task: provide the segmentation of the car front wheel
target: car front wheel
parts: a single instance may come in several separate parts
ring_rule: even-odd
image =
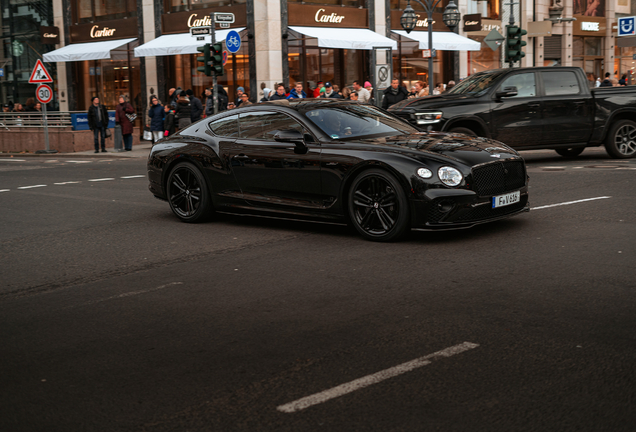
[[[363,172],[358,175],[351,185],[349,196],[349,214],[351,222],[358,232],[365,238],[373,241],[388,242],[397,240],[405,234],[409,227],[409,212],[408,203],[404,192],[397,179],[389,173],[380,169],[372,169]]]
[[[183,162],[176,165],[171,171],[168,178],[167,187],[167,194],[169,203],[173,212],[181,221],[189,223],[201,222],[208,219],[212,211],[212,204],[204,178],[198,168],[192,164],[187,162]]]

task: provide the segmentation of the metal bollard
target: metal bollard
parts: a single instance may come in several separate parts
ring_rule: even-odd
[[[115,125],[114,132],[114,148],[116,152],[120,152],[124,151],[123,146],[123,137],[121,127],[121,125]]]

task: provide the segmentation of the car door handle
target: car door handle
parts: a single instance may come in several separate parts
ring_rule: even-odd
[[[234,156],[233,155],[233,159],[239,159],[244,160],[249,159],[249,156],[248,156],[244,154],[239,154]]]
[[[581,105],[586,104],[586,101],[575,101],[574,104]]]
[[[539,103],[528,103],[528,105],[526,106],[533,108],[537,108],[541,106],[541,104]]]

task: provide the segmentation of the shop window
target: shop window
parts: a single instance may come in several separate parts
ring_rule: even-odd
[[[580,93],[580,89],[577,78],[575,73],[571,71],[552,71],[548,72],[541,72],[546,96],[569,95],[575,95]]]
[[[591,37],[589,38],[585,38],[585,56],[602,56],[602,38]]]
[[[136,0],[76,0],[72,3],[74,23],[84,23],[104,21],[132,17],[137,17],[137,7]]]
[[[165,10],[173,12],[193,10],[198,9],[211,8],[223,6],[229,6],[245,4],[247,0],[164,0],[164,6]]]

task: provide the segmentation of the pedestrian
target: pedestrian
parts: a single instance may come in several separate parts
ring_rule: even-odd
[[[100,146],[99,145],[99,138],[101,135],[101,151],[106,153],[105,144],[105,131],[108,126],[109,119],[107,110],[105,106],[99,103],[99,97],[92,97],[92,103],[88,110],[87,117],[89,129],[94,133],[94,141],[95,153],[99,153]]]
[[[229,96],[227,92],[223,87],[222,85],[218,84],[217,85],[218,100],[217,98],[218,106],[218,112],[220,112],[224,111],[228,109],[229,97]]]
[[[348,87],[344,87],[341,93],[341,95],[344,97],[342,98],[346,100],[350,99],[350,94],[351,96],[352,90]]]
[[[369,93],[370,97],[368,103],[373,104],[374,104],[374,95],[373,90],[374,90],[370,83],[371,82],[365,81],[364,86],[364,87]]]
[[[335,92],[332,83],[326,81],[325,86],[325,92],[319,97],[323,98],[327,98],[342,99],[342,96]]]
[[[164,137],[167,137],[175,133],[175,112],[173,108],[168,104],[164,108],[164,122],[163,126],[164,130]]]
[[[244,107],[249,106],[254,104],[249,100],[249,96],[247,93],[243,93],[241,96],[241,103],[240,107]]]
[[[191,104],[191,122],[193,123],[201,119],[201,115],[203,114],[203,107],[200,99],[196,97],[191,89],[186,90],[186,94]]]
[[[453,88],[456,84],[454,80],[450,80],[447,85],[445,91],[448,91]]]
[[[132,151],[132,142],[133,124],[128,115],[133,115],[134,111],[133,107],[127,100],[126,96],[120,94],[118,101],[119,102],[116,108],[115,120],[117,125],[120,125],[122,134],[125,151]]]
[[[20,103],[15,103],[12,111],[15,112],[23,112],[25,111],[22,104]],[[7,104],[6,106],[8,106]]]
[[[2,112],[11,112],[10,105],[8,104],[4,104],[2,107]]]
[[[612,87],[612,83],[610,79],[610,74],[608,71],[605,75],[605,79],[603,80],[599,86],[600,87]]]
[[[237,108],[236,107],[236,106],[234,102],[230,101],[229,103],[228,101],[228,110],[233,109]]]
[[[433,93],[434,95],[438,95],[442,93],[443,93],[444,89],[443,83],[438,83],[434,90],[433,89]]]
[[[399,79],[393,78],[391,82],[391,86],[383,91],[382,109],[387,109],[391,106],[403,100],[408,99],[409,95],[407,91],[404,87],[400,85]]]
[[[426,83],[422,81],[417,81],[415,84],[415,93],[412,97],[411,95],[410,98],[416,98],[423,97],[428,95],[428,91]]]
[[[242,102],[241,95],[245,92],[244,87],[240,86],[237,89],[236,94],[237,92],[237,97],[235,101],[235,103],[236,107],[239,107]]]
[[[323,81],[319,81],[317,82],[317,86],[314,90],[313,93],[313,97],[316,98],[320,97],[321,93],[321,89],[324,88],[324,84]]]
[[[359,101],[359,96],[358,92],[354,91],[350,93],[350,100],[355,101]]]
[[[291,90],[287,99],[303,98],[307,98],[307,94],[303,91],[303,87],[302,83],[298,82],[297,82],[294,89]]]
[[[29,112],[31,111],[35,111],[35,99],[31,97],[32,98],[28,98],[25,104],[25,111]]]
[[[37,102],[34,107],[34,110],[38,112],[41,112],[41,103],[39,102]]]
[[[205,113],[206,117],[214,114],[214,108],[213,93],[212,89],[206,87],[205,92],[206,98],[205,109]]]
[[[627,86],[627,75],[625,74],[624,73],[619,81],[619,85],[622,86]]]
[[[178,89],[173,88],[169,89],[169,104],[174,108],[176,108],[176,105],[178,97],[181,91],[180,87],[176,88]]]
[[[177,101],[177,106],[175,110],[176,116],[179,131],[192,123],[191,118],[191,104],[185,92],[181,92]]]
[[[148,111],[148,120],[146,126],[149,127],[153,137],[153,142],[157,142],[159,140],[163,138],[165,129],[164,126],[164,116],[165,118],[164,108],[159,100],[156,96],[152,95],[150,98],[151,105]]]
[[[270,100],[269,98],[271,91],[272,90],[268,88],[264,88],[263,91],[263,97],[259,102],[259,103],[266,102]]]
[[[408,93],[408,98],[415,97],[417,95],[416,86],[414,85],[410,87],[410,91]]]
[[[361,85],[359,81],[355,80],[354,82],[353,80],[353,90],[358,93],[358,98],[359,102],[364,103],[368,103],[371,97],[371,96],[370,92]]]
[[[278,84],[276,87],[276,92],[270,97],[270,101],[281,100],[283,100],[287,98],[287,97],[285,93],[285,88],[283,84]]]

